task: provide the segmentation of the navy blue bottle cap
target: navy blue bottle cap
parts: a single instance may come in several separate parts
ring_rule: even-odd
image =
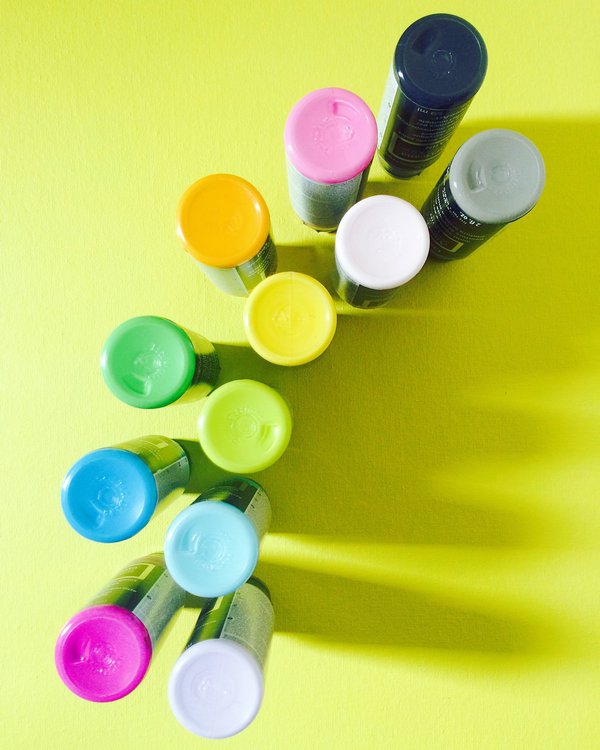
[[[474,27],[462,18],[448,14],[434,14],[419,19],[405,30],[397,45],[395,55],[395,67],[401,89],[415,103],[428,108],[441,109],[465,103],[474,96],[483,82],[487,67],[487,51],[482,37]]]

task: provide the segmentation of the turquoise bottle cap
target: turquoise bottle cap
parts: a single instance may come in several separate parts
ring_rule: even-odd
[[[106,383],[115,396],[131,406],[148,409],[161,407],[172,403],[185,393],[192,383],[196,366],[196,354],[192,343],[184,330],[170,320],[155,316],[141,316],[126,321],[113,330],[103,347],[101,358],[101,372]]]
[[[204,400],[198,423],[198,431],[200,444],[205,454],[214,464],[232,473],[243,474],[257,472],[267,468],[280,458],[289,443],[292,429],[292,417],[286,402],[278,392],[261,382],[247,379],[228,382],[216,389]]]
[[[177,584],[190,593],[202,597],[218,597],[231,593],[245,583],[255,569],[259,551],[259,542],[254,526],[243,512],[226,502],[205,500],[195,503],[177,515],[168,529],[164,547],[165,561],[170,574]]]
[[[138,532],[148,523],[156,508],[158,500],[158,492],[153,473],[140,457],[126,450],[105,447],[85,455],[72,466],[63,480],[61,494],[62,509],[69,523],[75,531],[90,540],[109,543],[128,539]]]
[[[539,199],[545,184],[545,168],[543,159],[538,149],[529,139],[517,132],[505,129],[492,129],[478,133],[466,141],[458,150],[450,166],[449,181],[452,194],[459,206],[469,217],[484,223],[506,223],[516,220],[532,209]]]

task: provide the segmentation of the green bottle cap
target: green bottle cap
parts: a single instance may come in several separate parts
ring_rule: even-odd
[[[204,400],[198,423],[199,441],[207,457],[216,465],[230,472],[243,474],[261,471],[274,463],[284,452],[290,440],[292,428],[292,418],[288,405],[279,393],[265,384],[252,380],[234,380],[217,388]]]
[[[108,387],[117,398],[131,406],[148,409],[162,407],[175,401],[186,392],[192,383],[196,366],[196,356],[193,344],[183,329],[168,319],[154,316],[142,316],[128,320],[117,327],[108,338],[103,348],[101,358],[101,372]]]

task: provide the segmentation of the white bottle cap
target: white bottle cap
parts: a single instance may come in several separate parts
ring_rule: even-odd
[[[263,678],[261,668],[252,654],[242,646],[230,640],[220,639],[211,639],[196,643],[185,650],[178,659],[171,673],[168,685],[169,702],[176,719],[189,731],[204,738],[219,739],[234,735],[246,728],[254,719],[261,705],[263,693]]]
[[[425,221],[417,209],[405,200],[390,195],[377,195],[362,200],[349,209],[340,222],[335,241],[336,258],[343,272],[356,284],[375,290],[386,290],[399,287],[414,277],[421,269],[427,259],[429,247],[429,232]]]

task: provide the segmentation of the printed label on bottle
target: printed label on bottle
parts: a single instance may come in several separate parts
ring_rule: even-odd
[[[146,436],[113,446],[116,448],[129,451],[139,456],[153,473],[157,488],[159,502],[169,497],[173,492],[184,490],[189,481],[190,475],[189,459],[183,448],[175,441],[163,436]]]
[[[465,214],[453,197],[449,181],[450,166],[448,166],[422,207],[421,212],[427,224],[430,234],[430,253],[435,256],[444,259],[462,258],[467,256],[482,244],[500,231],[507,224],[503,223],[490,224],[480,222]]]
[[[398,91],[398,84],[396,78],[394,61],[393,60],[389,70],[377,121],[378,127],[378,137],[377,148],[380,148],[390,117]]]
[[[195,261],[212,282],[216,286],[223,291],[234,296],[245,296],[266,277],[275,273],[277,268],[277,251],[272,239],[269,235],[262,247],[255,256],[248,261],[234,268],[223,269],[203,264],[196,260]]]
[[[459,105],[444,109],[435,109],[419,105],[413,101],[397,86],[392,98],[387,85],[380,114],[379,151],[381,158],[392,173],[398,172],[399,176],[410,176],[418,173],[433,163],[440,155],[469,107],[472,99]],[[389,111],[385,117],[385,111],[389,106]],[[392,77],[394,72],[392,63]]]
[[[202,493],[195,502],[210,501],[220,501],[225,502],[235,507],[247,516],[253,525],[260,540],[266,532],[270,524],[271,516],[271,510],[269,498],[263,488],[256,482],[244,479],[230,479]]]
[[[209,599],[206,601],[186,647],[187,648],[201,641],[220,638],[236,642],[251,652],[263,669],[273,632],[274,620],[273,606],[268,595],[251,580],[233,593],[222,597]]]
[[[277,255],[275,246],[270,236],[268,236],[264,244],[257,254],[250,260],[237,267],[236,270],[247,292],[249,292],[261,282],[265,278],[275,273],[277,268]]]
[[[194,259],[194,262],[198,264],[206,275],[214,285],[222,291],[233,296],[247,296],[248,292],[236,268],[223,269],[205,265]]]
[[[196,357],[196,364],[194,373],[190,387],[195,387],[195,396],[201,395],[198,390],[198,386],[207,385],[210,387],[206,389],[206,396],[216,383],[220,372],[220,365],[218,356],[214,346],[210,341],[203,336],[189,330],[183,329],[186,334],[192,343]]]
[[[305,224],[320,231],[332,231],[336,229],[346,211],[360,199],[368,177],[370,166],[352,178],[343,182],[332,184],[321,183],[310,179],[301,174],[294,166],[289,159],[286,159],[290,200],[294,211]]]
[[[381,290],[374,290],[368,287],[360,285],[353,281],[344,271],[340,266],[336,257],[336,272],[335,284],[336,290],[341,299],[353,306],[359,308],[370,308],[382,306],[388,302],[396,292],[396,288]]]
[[[154,585],[132,612],[140,619],[147,629],[154,647],[175,613],[183,606],[185,598],[185,591],[175,583],[166,568]]]
[[[158,496],[158,502],[169,499],[173,493],[180,493],[185,490],[190,478],[190,466],[188,457],[185,453],[179,460],[154,473],[154,478],[156,483]]]
[[[133,562],[121,571],[88,603],[87,607],[102,605],[114,605],[131,612],[139,618],[147,629],[154,646],[174,613],[183,605],[185,593],[171,578],[166,568],[163,555],[158,553],[140,559]]]

